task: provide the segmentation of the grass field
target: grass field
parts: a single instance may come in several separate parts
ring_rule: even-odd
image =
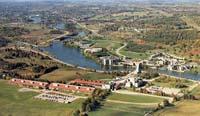
[[[155,107],[151,107],[136,105],[138,106],[134,105],[121,104],[115,103],[111,103],[107,102],[99,109],[96,110],[98,111],[91,112],[90,111],[89,116],[144,116],[145,112],[150,111],[148,110],[153,110],[151,109]]]
[[[194,84],[192,81],[184,79],[180,79],[169,77],[165,77],[161,76],[161,77],[153,81],[152,84],[154,85],[163,87],[176,88],[177,83],[178,84],[182,84],[188,86],[185,88],[187,88],[193,84]]]
[[[140,53],[128,51],[126,51],[122,49],[120,52],[122,54],[128,57],[136,60],[140,59],[144,60],[142,59],[147,59],[150,55],[151,54],[144,53]]]
[[[0,81],[0,116],[71,116],[74,110],[79,108],[81,104],[82,100],[82,99],[77,100],[74,102],[70,104],[65,104],[53,103],[51,102],[38,100],[33,98],[38,93],[28,92],[24,93],[20,92],[18,92],[18,88],[7,84],[7,81],[1,80]]]
[[[140,95],[129,95],[114,93],[113,93],[107,98],[110,100],[114,100],[127,102],[140,103],[159,103],[163,101],[163,99],[155,97],[146,96]]]
[[[110,39],[103,39],[101,40],[93,40],[93,42],[95,42],[94,48],[95,47],[99,47],[106,48],[110,50],[112,49],[116,49],[120,47],[121,46],[121,42],[120,41],[116,41],[115,39],[115,41]]]
[[[90,72],[82,70],[78,70],[74,69],[70,70],[71,69],[59,69],[57,70],[56,70],[50,73],[44,75],[39,78],[44,79],[46,79],[52,81],[70,81],[74,79],[81,78],[91,80],[107,79],[109,79],[113,78],[112,75],[107,74],[103,74],[94,72]]]
[[[200,101],[195,100],[197,101],[195,101],[190,100],[186,101],[182,101],[177,103],[175,107],[166,108],[166,109],[159,111],[154,114],[154,116],[198,116],[200,115],[200,111],[199,109],[200,105]]]
[[[200,98],[200,85],[199,85],[191,91],[191,94],[195,96]]]

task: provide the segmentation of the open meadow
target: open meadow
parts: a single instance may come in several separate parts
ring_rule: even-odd
[[[32,98],[37,95],[37,93],[29,92],[24,93],[22,92],[18,92],[18,88],[14,86],[9,85],[8,82],[9,81],[0,80],[0,112],[0,116],[43,116],[71,116],[74,110],[79,108],[83,99],[79,99],[74,102],[69,104],[65,104],[55,103],[47,101],[43,101]]]
[[[71,69],[59,69],[57,70],[56,70],[52,72],[41,76],[40,79],[43,79],[51,81],[69,81],[79,78],[91,80],[97,80],[112,79],[113,77],[112,75],[100,73],[92,72],[85,71],[83,70],[75,69],[69,70]]]
[[[161,98],[153,97],[141,95],[128,95],[124,94],[112,93],[108,98],[108,100],[114,100],[127,102],[138,103],[160,103],[164,100]]]
[[[179,102],[175,105],[177,106],[166,108],[164,109],[155,113],[154,116],[199,116],[200,112],[199,108],[200,106],[200,101],[194,100],[187,100]]]
[[[90,111],[89,116],[144,116],[145,112],[147,112],[155,108],[156,107],[151,106],[147,106],[133,105],[125,104],[115,103],[105,102],[104,105],[105,106],[103,106],[99,109],[97,111],[91,112]]]

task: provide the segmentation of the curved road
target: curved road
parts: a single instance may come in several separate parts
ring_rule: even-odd
[[[116,53],[117,55],[122,57],[125,58],[126,58],[126,56],[120,53],[121,52],[119,51],[127,46],[127,43],[124,43],[124,45],[117,49],[116,48]]]

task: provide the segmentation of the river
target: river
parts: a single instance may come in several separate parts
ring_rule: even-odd
[[[56,57],[58,59],[62,61],[73,65],[82,67],[92,69],[106,71],[132,71],[135,69],[128,67],[130,68],[124,67],[114,67],[108,66],[106,67],[99,64],[93,60],[86,57],[80,52],[82,52],[80,49],[67,46],[61,41],[53,41],[51,45],[51,46],[46,47],[42,48],[44,50],[48,52],[52,55]],[[195,80],[200,80],[200,74],[198,74],[187,72],[179,72],[171,71],[164,69],[154,70],[153,68],[153,70],[158,72],[162,74],[165,74],[182,78],[185,78]],[[82,32],[78,34],[80,35],[78,36],[84,36],[84,33]],[[70,37],[67,38],[71,39]]]

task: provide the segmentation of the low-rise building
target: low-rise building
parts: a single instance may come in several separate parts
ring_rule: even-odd
[[[142,79],[138,77],[133,77],[135,78],[128,78],[125,86],[128,87],[134,86],[135,87],[140,87],[144,85],[145,83]]]
[[[53,90],[62,91],[68,91],[77,92],[90,93],[94,91],[96,89],[92,87],[87,87],[72,85],[63,84],[57,83],[52,83],[49,85],[49,89]]]
[[[80,79],[76,79],[71,81],[68,83],[73,84],[77,84],[85,86],[89,86],[98,87],[102,87],[102,86],[104,83],[104,81],[96,80],[90,80]]]
[[[14,78],[10,80],[10,83],[13,84],[20,86],[27,87],[36,88],[40,88],[44,89],[48,87],[48,83],[46,82],[34,81],[30,80],[18,79]]]
[[[107,90],[111,89],[112,84],[103,84],[102,87],[102,89],[109,89]]]
[[[104,49],[100,48],[88,48],[84,50],[84,52],[95,53],[100,52]]]
[[[100,57],[100,61],[101,60],[103,65],[118,65],[118,63],[122,60],[118,57],[114,56],[107,56],[103,57]]]

